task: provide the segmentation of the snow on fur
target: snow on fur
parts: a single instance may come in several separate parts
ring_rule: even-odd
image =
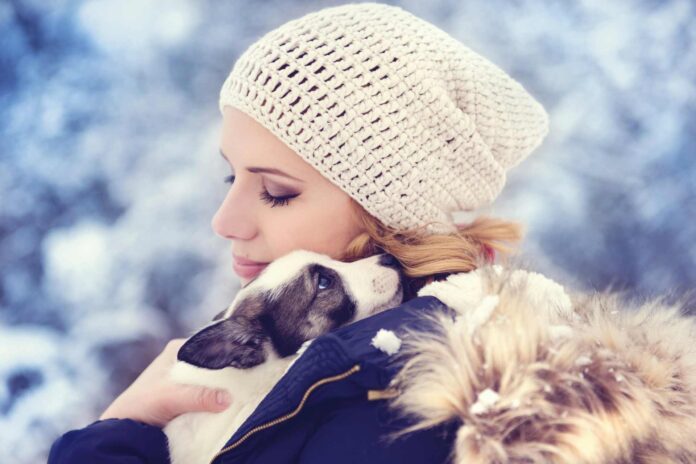
[[[399,351],[402,342],[400,338],[396,336],[393,331],[384,329],[380,329],[372,339],[371,343],[375,348],[379,349],[389,355],[392,355]]]
[[[472,415],[479,415],[484,414],[490,410],[495,404],[500,397],[497,393],[489,388],[488,388],[479,393],[477,399],[475,403],[471,405],[469,410]]]

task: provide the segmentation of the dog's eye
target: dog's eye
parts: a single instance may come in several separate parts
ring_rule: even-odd
[[[328,288],[331,284],[333,280],[329,277],[325,275],[321,274],[319,274],[318,284],[318,288],[320,289],[324,289]]]

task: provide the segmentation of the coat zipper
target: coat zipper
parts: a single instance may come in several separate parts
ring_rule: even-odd
[[[324,384],[341,380],[359,371],[360,367],[358,363],[346,371],[342,373],[333,376],[322,378],[311,385],[305,392],[298,406],[292,411],[284,415],[265,423],[251,429],[235,442],[219,451],[213,458],[210,463],[211,464],[219,457],[223,454],[235,448],[252,435],[256,433],[285,421],[295,416],[300,412],[309,396],[315,389]]]

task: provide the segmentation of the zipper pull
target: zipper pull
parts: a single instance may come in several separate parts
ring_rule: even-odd
[[[397,397],[401,392],[395,388],[389,388],[381,390],[367,390],[367,398],[369,401],[378,400],[382,400],[389,399]]]

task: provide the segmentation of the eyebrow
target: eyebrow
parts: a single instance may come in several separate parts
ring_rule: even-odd
[[[270,167],[249,167],[245,169],[252,173],[264,173],[275,174],[289,178],[304,183],[305,181],[290,175],[279,169]],[[222,157],[225,161],[229,163],[229,161],[220,148],[219,152]]]

